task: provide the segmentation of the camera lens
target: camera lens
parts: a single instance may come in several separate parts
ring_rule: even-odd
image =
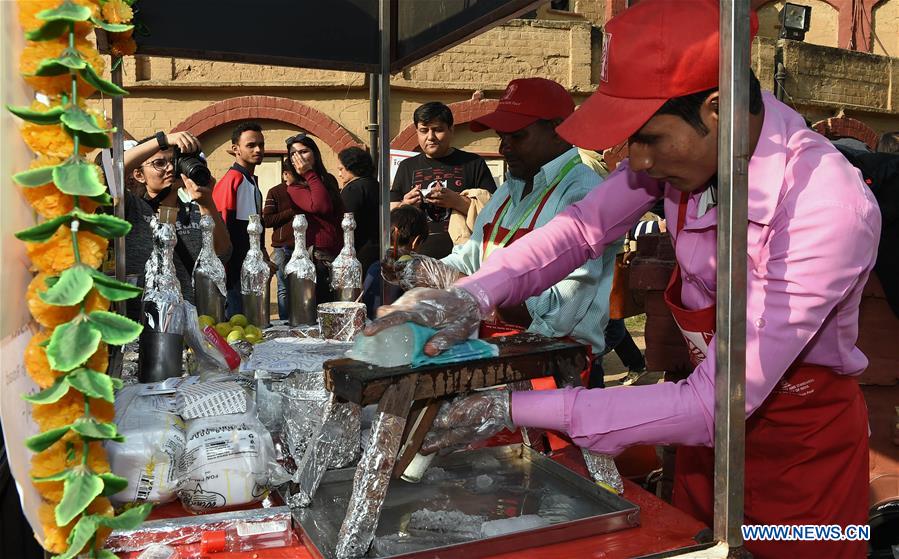
[[[198,185],[206,187],[211,183],[212,176],[208,168],[203,160],[193,154],[187,154],[181,156],[178,160],[178,172],[184,174]]]

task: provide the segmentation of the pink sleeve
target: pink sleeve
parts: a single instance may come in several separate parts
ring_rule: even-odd
[[[581,201],[571,206],[540,228],[540,235],[527,235],[508,247],[495,251],[476,273],[461,280],[455,284],[474,295],[485,312],[492,308],[516,305],[554,285],[588,260],[599,257],[607,245],[622,237],[663,193],[661,185],[646,175],[632,172],[625,161]]]
[[[861,291],[875,259],[881,220],[873,201],[850,197],[848,193],[865,187],[842,180],[832,168],[828,176],[841,185],[828,196],[819,189],[810,189],[781,202],[768,230],[771,236],[764,244],[758,262],[750,258],[747,277],[746,410],[748,415],[757,409],[827,321],[838,313],[834,309],[858,307]],[[605,389],[575,389],[512,393],[512,416],[517,425],[555,429],[569,434],[576,444],[613,455],[634,444],[660,444],[709,445],[713,444],[715,352],[710,350],[710,355],[684,382]],[[826,242],[821,242],[822,231],[829,231]]]
[[[287,190],[291,199],[301,212],[322,215],[329,215],[333,210],[333,206],[330,195],[327,190],[327,188],[321,179],[313,170],[303,173],[303,179],[307,182],[308,187],[296,184],[288,186]]]

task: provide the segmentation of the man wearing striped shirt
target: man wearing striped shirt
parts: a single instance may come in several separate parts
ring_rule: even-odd
[[[541,78],[529,78],[510,81],[496,111],[474,120],[470,126],[473,131],[495,130],[500,139],[500,152],[505,159],[509,170],[506,181],[500,186],[478,216],[470,239],[440,261],[417,255],[396,265],[396,281],[404,287],[448,287],[459,277],[475,273],[495,249],[508,245],[539,228],[570,205],[582,199],[603,180],[594,171],[582,163],[578,150],[556,134],[555,127],[574,111],[574,104],[570,94],[556,82]],[[599,258],[590,260],[553,286],[516,307],[498,309],[497,313],[500,323],[516,325],[549,337],[570,337],[591,346],[595,355],[601,355],[605,349],[604,332],[608,320],[609,298],[617,246],[609,246]]]

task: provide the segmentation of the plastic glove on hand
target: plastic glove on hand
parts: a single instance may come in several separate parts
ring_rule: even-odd
[[[421,454],[429,454],[441,449],[455,447],[490,438],[504,429],[514,429],[511,419],[510,408],[510,392],[504,388],[495,390],[483,391],[460,397],[442,406],[429,432],[426,436],[421,449]]]
[[[412,322],[438,330],[424,346],[424,354],[431,356],[436,355],[458,343],[467,339],[469,335],[477,330],[481,319],[479,307],[473,296],[464,290],[456,288],[445,290],[426,288],[416,288],[407,292],[391,305],[380,307],[377,312],[378,318],[365,328],[364,334],[371,336],[385,329],[408,322]]]
[[[438,289],[448,289],[464,274],[438,260],[428,256],[413,253],[401,256],[395,259],[390,256],[381,261],[382,278],[387,282],[399,286],[405,290],[409,290],[418,287],[428,287]]]

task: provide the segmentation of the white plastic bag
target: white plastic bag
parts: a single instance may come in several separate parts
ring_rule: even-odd
[[[110,497],[114,505],[119,506],[126,503],[143,502],[164,503],[174,499],[178,484],[177,465],[184,451],[185,439],[184,422],[173,411],[173,397],[169,395],[139,395],[146,390],[144,384],[127,385],[116,394],[115,406],[116,410],[115,421],[121,434],[125,436],[125,443],[107,442],[106,446],[112,472],[128,480],[128,488]]]
[[[255,407],[250,400],[246,413],[193,419],[187,422],[186,433],[186,444],[183,457],[179,464],[180,482],[178,494],[185,508],[191,512],[200,513],[262,500],[267,495],[270,478],[270,470],[276,463],[271,436],[256,416]]]

